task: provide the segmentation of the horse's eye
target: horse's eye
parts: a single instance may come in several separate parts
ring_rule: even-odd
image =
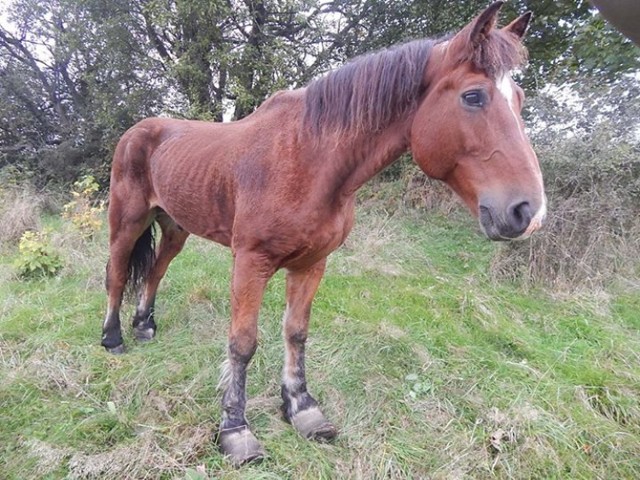
[[[485,96],[481,90],[471,90],[462,94],[462,99],[465,105],[473,107],[482,107],[485,103]]]

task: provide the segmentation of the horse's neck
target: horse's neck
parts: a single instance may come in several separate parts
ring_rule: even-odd
[[[354,140],[345,142],[339,146],[339,155],[340,169],[339,174],[341,182],[340,193],[347,195],[352,195],[369,180],[400,157],[408,148],[408,127],[407,122],[398,122],[377,133],[362,134]]]

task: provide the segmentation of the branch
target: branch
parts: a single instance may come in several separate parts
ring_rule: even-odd
[[[61,120],[67,123],[67,116],[64,108],[60,101],[56,91],[49,81],[46,75],[40,68],[37,60],[30,51],[26,48],[22,42],[0,27],[0,48],[4,49],[14,58],[29,68],[35,75],[41,83],[56,111],[59,115]]]

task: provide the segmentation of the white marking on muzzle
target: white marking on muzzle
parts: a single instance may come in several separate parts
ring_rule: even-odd
[[[545,218],[547,213],[546,198],[543,198],[543,202],[537,213],[533,217],[527,229],[524,234],[528,236],[537,230],[540,229]]]
[[[512,79],[509,74],[505,74],[496,81],[496,86],[498,90],[506,100],[512,115],[517,125],[517,128],[524,142],[528,145],[535,159],[535,153],[525,135],[514,106],[513,99],[514,93],[512,83]],[[523,234],[515,239],[517,240],[526,239],[534,232],[540,228],[546,216],[547,211],[546,202],[546,198],[543,194],[543,200],[542,204],[534,216],[531,220],[529,225]],[[543,180],[541,174],[537,174],[540,185],[540,189],[544,190]]]
[[[532,218],[527,228],[523,234],[512,240],[524,240],[530,237],[533,233],[541,228],[547,212],[546,202],[546,198],[543,198],[543,202],[541,206],[536,213]]]

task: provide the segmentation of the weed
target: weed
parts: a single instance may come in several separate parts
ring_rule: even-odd
[[[63,217],[70,220],[73,225],[84,239],[88,239],[92,238],[102,225],[102,217],[101,215],[105,208],[105,202],[102,200],[96,200],[100,187],[93,176],[86,175],[74,183],[72,191],[73,199],[63,207]]]
[[[41,232],[26,231],[22,236],[19,245],[19,255],[14,264],[20,277],[28,279],[45,277],[56,275],[63,266],[60,255],[54,251],[49,242],[49,232],[45,230]]]

